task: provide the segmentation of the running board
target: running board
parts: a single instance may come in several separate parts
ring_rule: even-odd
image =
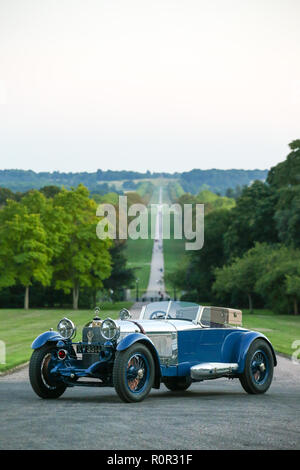
[[[191,367],[190,372],[191,378],[196,380],[207,379],[211,379],[219,377],[226,376],[235,372],[238,370],[238,363],[216,363],[212,362],[210,363],[201,363]]]

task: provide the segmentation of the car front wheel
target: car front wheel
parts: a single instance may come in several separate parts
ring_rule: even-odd
[[[52,354],[54,350],[53,346],[49,345],[45,345],[40,348],[34,351],[31,357],[29,367],[29,377],[31,385],[36,394],[42,398],[54,399],[59,397],[63,394],[67,387],[64,383],[60,381],[56,381],[50,376],[49,372],[51,365],[52,358]]]
[[[115,359],[113,371],[113,381],[116,391],[121,399],[125,402],[139,402],[146,398],[150,391],[153,385],[155,373],[155,367],[152,355],[149,349],[143,343],[135,343],[125,351],[117,352]]]
[[[261,394],[266,392],[272,383],[274,363],[273,356],[271,349],[265,340],[256,340],[251,345],[247,353],[244,371],[239,378],[242,386],[247,393],[252,394]]]

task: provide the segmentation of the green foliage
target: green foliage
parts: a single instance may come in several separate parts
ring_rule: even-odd
[[[251,181],[258,179],[263,181],[267,175],[267,170],[215,170],[217,169],[205,170],[196,169],[191,171],[182,173],[151,172],[149,171],[143,173],[139,172],[122,170],[118,171],[106,170],[108,171],[99,170],[96,172],[65,173],[56,171],[52,172],[43,172],[37,173],[31,170],[0,170],[0,186],[3,186],[13,191],[19,191],[23,192],[32,189],[38,189],[47,186],[55,186],[69,188],[76,187],[80,184],[84,185],[91,191],[100,194],[104,194],[110,191],[114,191],[114,186],[113,182],[123,182],[122,189],[136,190],[137,181],[146,182],[163,178],[172,180],[176,179],[184,191],[188,191],[194,194],[205,188],[224,195],[227,189],[239,186],[249,185]]]
[[[271,168],[268,174],[267,181],[270,185],[276,188],[280,188],[284,186],[293,185],[300,185],[300,139],[297,139],[289,144],[291,151],[288,155],[285,161],[281,162],[275,166]]]
[[[290,296],[292,297],[294,306],[294,315],[299,314],[299,310],[298,303],[300,299],[300,269],[298,261],[297,266],[293,265],[293,271],[295,271],[291,274],[286,274],[286,280],[285,284],[286,288],[286,293]]]
[[[178,202],[183,208],[184,204],[191,204],[195,205],[197,202],[197,197],[188,192],[182,194],[178,200]]]
[[[244,189],[241,195],[236,201],[236,205],[231,212],[231,221],[224,235],[224,242],[226,254],[229,259],[242,255],[249,249],[254,246],[255,242],[261,242],[276,243],[278,238],[274,216],[278,195],[276,191],[263,182],[256,181],[249,187]]]
[[[236,199],[241,196],[242,190],[247,186],[242,187],[239,185],[237,185],[234,189],[232,188],[228,188],[225,193],[225,196]]]
[[[205,218],[204,233],[204,245],[202,249],[185,255],[187,264],[186,265],[181,261],[181,266],[185,266],[182,271],[181,267],[173,270],[173,274],[175,278],[181,279],[181,288],[189,293],[193,293],[193,299],[197,299],[199,302],[208,301],[212,296],[211,286],[215,278],[215,268],[223,265],[226,261],[224,250],[223,241],[224,234],[228,226],[230,219],[230,211],[223,209],[210,212]],[[190,199],[190,194],[185,197]],[[181,201],[185,198],[181,197]]]
[[[128,190],[132,191],[137,189],[138,185],[138,184],[133,181],[128,180],[130,181],[125,181],[122,183],[122,187],[124,191],[128,191]]]
[[[295,291],[295,287],[300,273],[300,250],[291,249],[285,246],[277,246],[266,253],[263,260],[264,269],[256,284],[255,288],[257,292],[265,297],[266,305],[273,309],[276,313],[291,313],[294,307],[294,313],[298,313],[297,303],[300,299],[300,292]]]
[[[212,298],[211,286],[215,278],[215,268],[224,265],[226,261],[223,240],[225,231],[226,232],[230,219],[230,211],[224,210],[211,211],[205,218],[204,233],[204,245],[202,249],[194,253],[189,255],[190,259],[190,263],[188,269],[188,277],[191,291],[195,291],[198,292],[199,301],[206,301]]]
[[[224,294],[233,293],[238,290],[248,297],[250,312],[253,308],[252,300],[255,293],[260,295],[265,300],[265,304],[277,313],[290,313],[294,307],[294,313],[298,313],[298,302],[300,298],[299,284],[300,280],[300,250],[292,250],[284,246],[278,245],[261,244],[257,243],[254,247],[247,252],[242,257],[234,259],[232,263],[216,269],[216,279],[213,285],[213,291],[215,291],[220,299],[224,299]]]
[[[0,187],[0,206],[6,204],[7,199],[10,199],[15,200],[15,194],[9,189],[8,188]]]
[[[133,269],[131,269],[126,265],[127,261],[126,256],[126,245],[125,240],[115,240],[110,250],[110,254],[112,259],[112,270],[110,276],[104,280],[103,284],[105,289],[113,290],[112,297],[115,300],[123,300],[124,288],[128,288],[133,287],[135,279],[134,273]]]
[[[224,194],[228,188],[233,188],[237,186],[248,186],[252,181],[257,180],[264,181],[267,176],[267,170],[221,170],[217,169],[205,170],[196,169],[181,174],[180,183],[185,191],[189,191],[193,194],[197,194],[200,190],[205,188],[216,193]]]
[[[300,248],[300,235],[299,237],[300,229],[300,185],[281,187],[278,191],[278,200],[274,216],[274,219],[276,223],[276,228],[278,233],[278,237],[281,242],[287,245]]]
[[[28,308],[28,289],[33,281],[38,281],[43,285],[47,285],[51,282],[52,268],[49,262],[51,259],[53,252],[47,241],[47,235],[39,214],[32,214],[25,205],[9,200],[7,204],[0,212],[0,287],[7,287],[18,283],[26,288],[25,308]]]
[[[73,309],[78,308],[78,304],[79,290],[81,286],[87,286],[96,289],[103,286],[103,280],[109,276],[111,271],[111,257],[109,251],[112,241],[109,239],[101,240],[96,237],[96,227],[99,220],[96,216],[97,203],[89,198],[89,192],[84,186],[80,185],[77,188],[70,191],[64,189],[53,198],[53,207],[58,210],[63,210],[63,218],[62,222],[67,235],[60,252],[56,257],[55,261],[54,274],[55,284],[58,289],[62,289],[66,292],[73,291]]]
[[[148,181],[147,181],[139,184],[137,188],[136,193],[141,197],[144,204],[148,204],[150,200],[154,190],[154,186],[152,182]]]
[[[181,291],[188,287],[188,281],[186,276],[188,264],[188,260],[183,257],[179,261],[177,256],[177,263],[172,271],[165,271],[164,276],[164,281],[166,290],[171,297],[175,300],[177,300],[177,293],[181,293]]]
[[[118,194],[114,192],[110,192],[102,195],[98,194],[93,194],[92,197],[98,205],[99,204],[105,204],[103,203],[111,204],[117,207],[119,199],[119,194]]]
[[[255,247],[251,249],[240,258],[236,258],[231,264],[216,269],[215,273],[216,279],[212,287],[212,290],[217,293],[218,297],[222,299],[225,293],[232,293],[236,290],[241,292],[248,298],[250,311],[253,311],[253,295],[256,290],[256,284],[262,274],[265,264],[265,258],[268,251],[268,245],[256,243]]]
[[[46,286],[54,285],[57,289],[62,289],[67,293],[73,291],[73,306],[77,309],[80,287],[88,287],[92,293],[103,286],[103,280],[110,276],[112,259],[110,250],[113,246],[111,239],[99,240],[96,235],[96,226],[100,219],[96,215],[97,203],[90,198],[88,190],[84,186],[80,185],[75,189],[70,190],[64,189],[58,191],[54,188],[48,188],[44,191],[31,190],[23,195],[19,202],[8,200],[5,206],[0,211],[0,266],[2,275],[0,275],[0,288],[10,288],[20,285],[25,286],[25,300],[24,305],[28,308],[28,287],[37,283]],[[7,290],[5,296],[9,297]]]
[[[169,285],[176,285],[176,289],[185,290],[184,298],[204,302],[221,302],[234,306],[243,305],[248,300],[250,310],[255,306],[268,306],[278,313],[299,312],[299,272],[300,260],[299,256],[300,240],[300,139],[290,143],[291,152],[285,160],[270,171],[267,183],[258,180],[247,184],[243,188],[236,186],[236,190],[228,190],[225,198],[213,193],[203,179],[200,170],[194,170],[184,175],[185,183],[181,177],[180,183],[188,192],[181,195],[178,200],[182,207],[187,204],[205,203],[205,237],[203,249],[192,253],[186,253],[185,257],[188,261],[185,269],[177,268],[170,271],[166,268],[166,275]],[[220,177],[217,169],[214,173],[215,178]]]
[[[52,198],[58,193],[61,191],[61,188],[55,185],[48,185],[50,186],[45,186],[38,190],[44,195],[44,196],[48,198]]]
[[[177,202],[177,201],[184,193],[184,191],[180,183],[178,182],[171,182],[167,185],[167,189],[169,197],[169,198],[172,203]]]
[[[201,191],[200,191],[196,198],[198,203],[200,204],[201,203],[205,205],[205,212],[206,214],[211,211],[213,210],[220,209],[232,209],[236,204],[234,199],[224,196],[223,197],[216,194],[208,190],[203,190]]]

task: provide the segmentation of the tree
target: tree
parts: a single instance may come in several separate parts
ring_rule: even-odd
[[[263,261],[263,269],[256,283],[255,289],[257,293],[264,296],[268,305],[275,311],[279,313],[288,313],[293,306],[294,313],[298,313],[298,302],[300,299],[300,292],[296,290],[299,285],[300,267],[300,250],[292,249],[289,247],[277,245],[271,248],[265,254]]]
[[[10,199],[15,200],[15,196],[13,192],[9,189],[8,188],[0,187],[0,206],[6,204],[7,199]]]
[[[256,284],[261,274],[264,267],[264,258],[268,250],[268,246],[265,244],[261,244],[257,243],[254,247],[247,252],[240,258],[235,258],[231,264],[215,270],[216,279],[212,288],[221,298],[224,293],[229,293],[238,290],[247,296],[249,305],[250,312],[253,312],[253,296],[256,291]]]
[[[109,278],[105,279],[103,283],[104,288],[113,292],[111,296],[114,300],[123,300],[124,288],[132,287],[134,279],[134,271],[127,267],[127,260],[125,254],[127,241],[124,239],[119,240],[117,239],[113,241],[113,242],[109,250],[111,257],[112,270]],[[116,233],[119,233],[119,195],[115,193],[108,193],[104,195],[96,197],[93,194],[93,198],[96,200],[97,204],[102,204],[107,203],[112,205],[115,207],[116,215]],[[143,201],[139,194],[132,192],[126,194],[128,197],[127,202],[128,206],[135,203],[143,204]],[[94,300],[95,298],[95,290],[94,292]],[[130,216],[128,220],[131,220]]]
[[[215,278],[214,269],[223,265],[226,261],[224,250],[223,241],[224,234],[231,219],[230,211],[225,209],[210,212],[205,218],[204,233],[204,245],[202,249],[185,255],[185,262],[182,261],[175,272],[167,279],[170,284],[175,286],[176,289],[186,290],[185,298],[189,296],[199,302],[212,300],[212,293],[211,288]]]
[[[292,274],[286,274],[286,290],[287,294],[291,296],[293,300],[294,312],[295,316],[299,314],[298,302],[300,301],[300,270],[299,265],[297,262],[297,266],[294,266],[296,273]]]
[[[68,231],[68,227],[65,223],[66,215],[64,206],[55,206],[52,198],[47,198],[41,191],[35,190],[30,190],[21,198],[20,202],[26,209],[29,214],[38,214],[46,232],[47,244],[51,249],[53,258],[57,257],[63,250],[65,245],[68,241],[69,232]]]
[[[135,278],[133,269],[131,269],[126,266],[127,262],[126,255],[125,257],[126,244],[125,240],[115,240],[113,244],[110,249],[111,260],[112,266],[112,270],[109,278],[105,279],[103,283],[105,289],[113,290],[112,296],[114,300],[123,300],[123,292],[124,288],[128,288],[132,287]]]
[[[222,266],[226,263],[227,259],[224,249],[224,234],[226,231],[231,218],[231,211],[223,209],[224,210],[217,210],[210,213],[205,217],[204,236],[204,245],[202,249],[195,252],[195,256],[191,255],[191,261],[188,269],[191,287],[198,292],[199,301],[203,300],[212,300],[213,293],[212,290],[212,285],[215,279],[215,268]]]
[[[188,259],[183,257],[178,264],[175,270],[171,272],[166,272],[164,275],[164,280],[165,284],[170,286],[173,291],[173,299],[177,301],[177,293],[183,290],[187,290],[189,285],[187,279],[187,265]]]
[[[267,179],[267,183],[273,187],[278,189],[284,186],[293,185],[300,185],[300,139],[292,141],[289,146],[292,151],[288,155],[285,161],[281,162],[275,166],[270,169]]]
[[[53,185],[50,185],[42,187],[39,191],[44,195],[44,196],[48,198],[52,198],[58,193],[61,191],[61,188],[57,186]]]
[[[241,195],[237,200],[236,206],[231,211],[231,220],[227,229],[224,235],[224,246],[227,257],[232,259],[240,256],[254,246],[255,242],[261,242],[274,243],[278,242],[278,238],[274,216],[278,196],[277,191],[261,181],[255,181],[251,186],[244,189]]]
[[[101,240],[96,237],[96,227],[99,220],[96,216],[97,205],[94,200],[89,198],[89,192],[82,184],[76,188],[69,191],[64,189],[53,198],[53,207],[56,209],[63,208],[63,223],[66,230],[67,236],[63,244],[63,250],[55,256],[54,271],[55,286],[59,289],[63,289],[66,293],[72,291],[73,295],[73,308],[78,310],[78,302],[80,289],[83,285],[94,289],[103,287],[103,279],[108,278],[111,272],[111,256],[109,252],[112,243],[110,239]]]
[[[288,246],[300,248],[300,239],[299,235],[300,231],[300,185],[282,187],[278,192],[278,200],[274,217],[278,234],[279,240]]]
[[[6,205],[0,212],[0,287],[5,287],[12,286],[18,283],[25,287],[24,304],[25,309],[29,309],[29,289],[33,281],[37,281],[44,285],[49,285],[51,280],[52,270],[49,261],[52,255],[51,247],[48,246],[46,233],[40,218],[39,214],[30,214],[27,208],[20,203],[9,200]]]

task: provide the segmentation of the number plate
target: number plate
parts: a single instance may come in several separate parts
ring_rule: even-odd
[[[77,353],[100,353],[101,349],[101,346],[99,345],[93,345],[77,344]]]

